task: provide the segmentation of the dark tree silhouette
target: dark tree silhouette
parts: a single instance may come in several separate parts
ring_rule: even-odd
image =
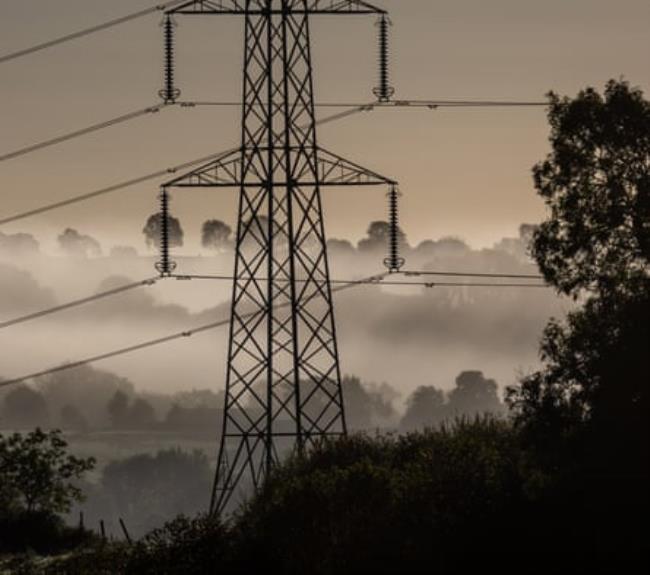
[[[448,411],[450,416],[471,417],[480,414],[501,414],[505,409],[498,396],[498,385],[493,379],[486,379],[481,371],[463,371],[456,379],[456,387],[448,394]]]
[[[545,366],[509,390],[508,399],[518,424],[541,464],[545,483],[554,487],[557,510],[569,504],[579,512],[571,532],[581,531],[587,539],[607,541],[608,548],[594,550],[604,572],[625,571],[619,563],[632,564],[646,544],[643,534],[648,511],[650,408],[648,398],[650,370],[648,359],[650,303],[650,225],[650,103],[624,82],[609,82],[603,96],[589,88],[572,100],[551,95],[550,117],[553,153],[535,169],[535,186],[551,208],[551,214],[535,234],[534,255],[547,280],[562,292],[583,300],[583,307],[568,314],[566,321],[551,320],[545,331],[540,352]]]
[[[409,398],[407,402],[407,409],[399,427],[404,431],[412,431],[419,428],[430,427],[435,427],[444,421],[446,414],[445,396],[444,392],[432,386],[421,386],[416,389]]]
[[[386,399],[376,390],[362,384],[361,380],[357,377],[345,376],[342,382],[342,386],[345,403],[347,423],[352,430],[366,430],[379,427],[394,415],[394,409],[390,401]]]
[[[584,90],[573,100],[550,93],[551,155],[534,169],[535,186],[551,211],[551,217],[540,226],[534,235],[533,250],[534,256],[546,278],[566,294],[577,295],[580,291],[629,289],[629,278],[647,277],[650,254],[650,105],[639,89],[633,89],[625,82],[609,81],[603,96],[591,88]]]
[[[40,248],[39,243],[31,234],[22,233],[10,234],[5,234],[0,231],[0,251],[10,256],[14,256],[22,257],[37,254]]]
[[[145,236],[146,245],[150,248],[154,247],[158,249],[160,246],[160,236],[162,220],[160,213],[155,213],[148,218],[142,232]],[[168,217],[169,243],[170,247],[179,247],[183,246],[184,233],[179,219],[169,215]]]
[[[70,228],[66,228],[62,234],[57,237],[60,248],[67,254],[74,257],[82,257],[84,258],[101,255],[101,248],[99,242],[90,236],[80,234],[77,230]]]
[[[78,458],[67,454],[67,443],[62,437],[60,431],[56,430],[47,433],[37,429],[29,434],[23,435],[17,433],[6,437],[0,436],[0,500],[27,512],[65,513],[69,511],[73,502],[82,500],[82,493],[74,483],[95,466],[95,458]]]
[[[30,387],[22,385],[10,391],[5,397],[3,403],[3,413],[4,425],[9,427],[24,428],[49,425],[49,415],[47,403],[41,394]]]
[[[387,249],[388,242],[390,235],[390,226],[388,222],[382,221],[372,221],[367,231],[367,237],[358,242],[358,248],[360,252],[376,252]],[[404,232],[400,229],[398,229],[399,242],[402,249],[408,249],[408,244]]]
[[[202,227],[201,242],[203,247],[217,251],[222,251],[230,248],[231,246],[230,237],[232,233],[231,227],[219,220],[214,219],[205,221]]]

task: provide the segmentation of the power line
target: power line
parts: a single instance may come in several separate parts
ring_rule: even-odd
[[[192,167],[211,160],[226,152],[222,152],[218,154],[213,154],[177,165],[173,167],[161,170],[120,183],[99,189],[94,191],[40,207],[0,219],[0,225],[11,223],[23,219],[70,205],[81,202],[103,195],[117,191],[167,175],[176,173],[177,171]]]
[[[130,121],[146,115],[160,112],[161,110],[175,106],[188,107],[194,107],[191,103],[185,102],[181,103],[180,102],[165,104],[158,104],[142,109],[96,124],[58,136],[54,138],[38,142],[28,146],[5,154],[0,156],[0,162],[7,161],[49,147],[63,143],[68,141],[112,126]],[[340,113],[320,119],[316,124],[323,124],[339,120],[362,111],[370,111],[374,108],[368,104],[356,104],[350,109]],[[234,104],[225,102],[220,105],[232,105]],[[216,105],[219,103],[212,103]]]
[[[0,388],[18,384],[39,377],[71,369],[99,361],[131,353],[163,344],[179,339],[190,337],[197,334],[228,325],[230,321],[230,317],[195,328],[137,344],[86,358],[9,380],[0,381]],[[338,292],[362,285],[403,285],[433,287],[504,287],[545,288],[550,287],[545,285],[525,284],[477,284],[418,282],[399,282],[385,281],[384,278],[389,274],[384,274],[361,280],[345,282],[332,290],[332,294]],[[202,276],[208,279],[227,279],[226,276]],[[251,317],[260,311],[242,315],[242,318]],[[285,307],[291,304],[281,304],[276,307]]]
[[[199,158],[173,167],[161,170],[123,182],[64,200],[45,205],[0,219],[0,226],[36,215],[117,191],[167,175],[206,162],[223,155],[237,151],[240,148],[231,148],[231,149]],[[317,120],[316,125],[337,121],[365,110],[366,105],[364,105]],[[62,138],[70,139],[69,135]]]
[[[548,102],[540,101],[487,100],[459,100],[453,99],[409,100],[401,99],[397,100],[379,101],[365,104],[348,102],[327,102],[315,103],[315,108],[331,108],[364,107],[367,111],[378,109],[429,108],[427,109],[448,108],[511,108],[543,107],[548,106]],[[232,101],[179,101],[175,103],[183,107],[241,107],[241,103]]]
[[[186,0],[173,0],[167,2],[102,23],[58,38],[17,51],[0,56],[0,64],[44,50],[89,35],[108,29],[151,14],[159,11],[163,11]]]
[[[65,364],[16,378],[4,381],[0,381],[0,388],[2,388],[21,383],[31,379],[71,369],[99,361],[131,353],[167,343],[178,339],[190,337],[197,334],[228,325],[231,318],[227,318],[191,329],[140,343]],[[332,289],[332,293],[343,291],[352,287],[359,285],[359,282],[351,282]],[[240,318],[251,317],[261,312],[257,311],[241,315]],[[288,307],[291,303],[278,304],[276,307]],[[373,276],[373,279],[384,277],[386,273],[377,276]]]
[[[60,144],[73,139],[110,127],[133,120],[146,115],[157,113],[167,106],[163,104],[159,104],[132,112],[82,129],[73,131],[54,138],[42,141],[0,156],[0,162],[6,161],[49,147]]]
[[[489,287],[522,288],[549,288],[548,284],[517,283],[487,282],[476,283],[456,282],[397,281],[385,280],[386,275],[357,280],[330,280],[331,285],[351,285],[408,286],[437,287],[478,287],[485,288]],[[544,279],[540,276],[515,275],[503,274],[486,274],[431,272],[430,275],[466,277],[483,277],[508,279],[509,278]],[[179,280],[196,280],[235,281],[235,277],[226,275],[178,275],[169,276]],[[260,277],[240,277],[239,281],[257,280],[266,282],[268,278]],[[413,276],[414,272],[399,272],[391,275],[398,275]],[[296,279],[295,283],[307,283],[314,280]]]
[[[5,321],[0,323],[0,330],[47,316],[126,292],[140,287],[153,285],[160,280],[160,276],[150,278],[127,284],[86,297]],[[545,284],[499,283],[430,282],[400,281],[385,281],[385,274],[358,280],[347,280],[338,279],[330,280],[331,285],[348,287],[360,285],[381,286],[418,286],[431,288],[440,287],[469,287],[536,288],[550,287]],[[439,272],[424,272],[428,275],[454,276],[465,277],[516,278],[538,278],[538,276],[530,276],[499,274],[482,274]],[[227,275],[184,275],[178,274],[169,277],[179,280],[199,280],[234,281],[235,277]],[[399,272],[407,277],[421,274],[412,272]],[[295,279],[295,283],[306,283],[313,280]],[[254,277],[255,281],[266,281],[266,278]],[[244,277],[239,280],[245,282],[248,278]]]
[[[541,280],[545,279],[542,275],[522,274],[483,273],[469,272],[448,271],[407,270],[400,272],[407,277],[432,276],[465,277],[483,278],[502,279],[529,279]]]
[[[231,320],[225,319],[195,328],[191,330],[180,332],[167,336],[147,341],[142,343],[93,356],[87,358],[37,372],[24,376],[10,380],[0,382],[0,388],[21,383],[28,380],[58,372],[71,369],[99,361],[145,349],[197,334],[203,332],[227,325]]]
[[[0,323],[0,329],[6,328],[66,310],[81,306],[94,301],[106,298],[141,287],[155,284],[159,277],[153,277],[144,280],[124,285],[80,299],[68,302],[64,304],[42,310],[6,321]]]

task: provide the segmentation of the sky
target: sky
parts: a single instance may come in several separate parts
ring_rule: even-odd
[[[377,0],[392,13],[392,79],[398,99],[470,99],[541,100],[550,89],[569,96],[588,85],[602,88],[608,79],[622,77],[649,92],[650,2],[641,0]],[[399,181],[403,192],[402,225],[412,243],[448,235],[460,236],[476,247],[491,245],[501,237],[515,235],[520,222],[539,222],[546,212],[532,185],[531,167],[548,153],[548,130],[544,108],[514,109],[375,111],[321,127],[318,140],[325,147]],[[158,14],[1,65],[0,93],[0,149],[2,153],[156,103],[162,83],[162,43]],[[170,109],[0,165],[1,217],[138,176],[238,145],[240,117],[237,108]],[[322,102],[365,102],[371,100],[376,78],[376,31],[372,17],[315,17],[312,27],[316,99]],[[242,17],[181,19],[178,30],[177,79],[185,100],[237,100],[241,98]],[[129,244],[144,248],[141,232],[146,217],[156,209],[157,181],[3,227],[4,232],[29,231],[48,247],[65,226],[97,237],[104,245]],[[153,5],[151,0],[0,0],[0,55]],[[359,240],[371,220],[386,218],[383,189],[327,189],[324,199],[327,235]],[[175,194],[173,208],[186,228],[186,253],[197,251],[201,221],[215,216],[233,225],[236,215],[236,190],[183,191]]]

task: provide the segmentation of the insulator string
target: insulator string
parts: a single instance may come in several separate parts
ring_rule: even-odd
[[[400,256],[400,247],[401,233],[399,227],[399,198],[400,194],[396,186],[391,186],[388,196],[389,204],[389,228],[388,251],[388,257],[384,260],[384,264],[388,269],[390,273],[398,273],[405,264],[405,259]]]
[[[160,202],[159,242],[160,260],[156,264],[156,268],[160,273],[161,277],[165,277],[170,276],[177,266],[170,258],[169,243],[169,195],[167,189],[162,187],[159,198]]]
[[[175,47],[175,42],[174,29],[176,25],[171,15],[167,14],[163,23],[165,56],[164,71],[164,87],[159,93],[165,104],[175,104],[181,93],[175,86],[175,61],[174,57]]]
[[[372,91],[381,103],[390,101],[395,92],[394,88],[390,85],[389,60],[389,28],[392,24],[386,15],[382,15],[377,24],[379,32],[378,36],[379,42],[379,85]]]

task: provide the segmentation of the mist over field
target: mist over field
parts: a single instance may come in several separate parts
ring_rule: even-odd
[[[432,385],[448,390],[459,372],[468,369],[481,370],[505,387],[538,365],[537,349],[542,328],[551,316],[562,316],[571,304],[558,298],[552,290],[485,287],[357,286],[334,295],[342,371],[359,377],[364,381],[389,384],[405,397],[419,385]],[[0,344],[5,352],[0,376],[6,379],[228,318],[231,283],[223,281],[167,279],[132,291],[0,331]],[[113,249],[109,255],[50,253],[33,249],[25,254],[6,248],[0,252],[0,322],[115,287],[155,276],[155,255],[143,249]],[[158,347],[98,363],[97,367],[130,379],[140,391],[166,393],[203,388],[218,391],[224,387],[227,328],[218,329]],[[457,239],[428,240],[408,250],[405,269],[462,272],[522,274],[538,273],[526,254],[525,238],[505,239],[490,249],[473,249]],[[331,276],[335,279],[359,279],[383,272],[383,247],[361,242],[360,250],[343,240],[330,241]],[[232,274],[233,254],[227,250],[215,254],[206,251],[200,257],[177,257],[179,274]],[[484,283],[479,278],[429,277],[401,278],[407,281]]]

